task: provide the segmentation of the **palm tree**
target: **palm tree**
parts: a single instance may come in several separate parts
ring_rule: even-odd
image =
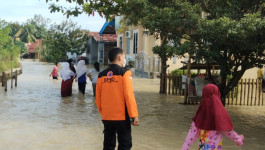
[[[25,43],[35,42],[36,40],[35,36],[33,35],[36,33],[36,29],[33,25],[29,24],[23,25],[25,26],[21,26],[18,24],[14,23],[9,25],[11,30],[10,29],[10,34],[9,34],[14,40],[15,41],[21,41]]]
[[[33,35],[36,33],[36,29],[33,25],[27,24],[22,28],[21,28],[17,34],[17,36],[19,35],[21,41],[26,43],[35,42],[37,40],[35,36]]]

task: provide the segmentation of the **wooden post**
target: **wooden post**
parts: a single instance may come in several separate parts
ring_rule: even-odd
[[[172,94],[173,94],[177,93],[175,92],[176,88],[176,76],[173,76],[172,79]]]
[[[13,88],[13,68],[11,68],[11,79],[10,77],[11,81],[11,88]]]
[[[252,107],[253,103],[253,96],[254,90],[253,92],[254,86],[254,79],[252,79],[252,83],[251,94],[251,102],[250,104]]]
[[[249,101],[250,89],[250,81],[251,79],[249,77],[248,82],[248,92],[247,101],[247,105],[249,105]]]
[[[17,88],[17,81],[18,77],[17,79],[18,74],[18,70],[16,70],[15,73],[15,85]]]
[[[262,88],[261,90],[262,82],[262,80],[259,79],[258,81],[259,83],[258,89],[259,88],[258,92],[259,94],[258,101],[258,105],[260,105],[261,96],[261,92]]]
[[[234,92],[235,88],[233,88],[231,94],[232,98],[231,105],[235,104],[234,103]]]
[[[165,79],[164,78],[165,84],[165,89],[164,90],[166,95],[167,91],[167,81],[168,77],[166,73],[164,77]]]
[[[255,94],[255,100],[254,105],[257,105],[256,100],[257,102],[257,98],[258,84],[258,80],[260,79],[256,79],[256,83]]]
[[[236,87],[236,106],[238,103],[238,98],[239,86],[239,82]]]
[[[6,73],[2,72],[2,86],[3,88],[5,84],[4,79],[4,74]]]
[[[225,104],[229,105],[230,104],[231,92],[231,90],[228,94],[227,103]],[[229,81],[228,80],[228,82],[229,82]]]
[[[244,90],[244,105],[246,105],[246,96],[247,98],[246,94],[247,92],[246,91],[247,83],[247,79],[245,79],[244,87],[245,85]]]
[[[243,79],[241,79],[240,82],[241,85],[239,86],[241,87],[240,92],[240,105],[242,105],[242,98],[243,94],[242,96],[243,92]]]
[[[179,81],[179,94],[182,95],[182,76],[180,76]]]
[[[5,72],[4,73],[4,81],[5,91],[7,91],[7,76]]]
[[[261,101],[261,105],[263,106],[263,91],[261,92],[261,99],[262,101]],[[263,89],[262,89],[263,90]]]
[[[191,67],[191,58],[189,54],[188,58],[187,71],[186,79],[185,88],[185,93],[184,97],[185,103],[186,105],[188,102],[188,88],[191,78],[191,71],[190,73]]]
[[[168,76],[169,83],[168,84],[168,88],[169,86],[168,90],[168,94],[172,93],[171,92],[171,84],[172,76]]]

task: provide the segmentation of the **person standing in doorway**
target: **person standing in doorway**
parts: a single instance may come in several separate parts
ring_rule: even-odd
[[[93,69],[88,73],[88,77],[89,77],[92,83],[93,93],[94,97],[96,94],[96,87],[98,75],[100,71],[100,66],[98,62],[95,62],[94,65],[94,69]]]
[[[77,65],[76,70],[77,78],[78,82],[78,86],[79,92],[83,94],[84,96],[86,87],[87,82],[86,81],[87,77],[86,72],[87,74],[87,68],[85,64],[85,61],[84,60],[80,60]]]
[[[52,72],[51,72],[50,76],[54,77],[53,78],[53,79],[58,80],[58,72],[59,62],[56,62]]]
[[[103,71],[99,73],[96,89],[96,104],[103,121],[104,127],[104,144],[103,150],[114,150],[116,146],[116,133],[118,136],[118,150],[130,150],[132,146],[131,128],[131,124],[135,126],[139,125],[138,113],[137,106],[133,91],[132,82],[132,73],[128,69],[124,68],[126,64],[125,54],[123,50],[119,48],[112,48],[108,54],[109,60],[111,63],[110,67]]]

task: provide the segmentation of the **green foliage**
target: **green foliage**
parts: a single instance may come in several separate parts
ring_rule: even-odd
[[[207,17],[198,21],[197,35],[203,39],[203,43],[198,41],[198,50],[195,54],[197,59],[202,59],[209,63],[216,63],[220,65],[221,84],[222,90],[221,89],[222,96],[227,95],[232,88],[237,85],[238,82],[241,78],[246,70],[260,65],[265,63],[265,55],[264,51],[265,47],[265,39],[264,37],[265,33],[264,2],[254,0],[250,2],[242,1],[217,1],[219,2],[213,1],[202,4],[201,5],[204,11],[208,13]],[[227,78],[231,78],[227,84],[226,80]],[[222,6],[228,6],[222,9]]]
[[[14,43],[20,50],[20,54],[23,54],[27,52],[27,50],[24,42],[19,41],[15,41]]]
[[[81,54],[85,51],[86,47],[87,38],[87,32],[89,31],[84,31],[79,28],[76,24],[71,21],[63,21],[62,23],[58,25],[56,24],[52,25],[43,39],[43,47],[41,55],[45,58],[46,58],[46,61],[53,62],[63,61],[67,59],[66,53],[69,52],[80,54]]]
[[[34,17],[30,19],[28,19],[26,24],[30,24],[35,30],[35,32],[32,32],[33,36],[37,39],[42,39],[45,35],[47,31],[48,25],[48,24],[51,20],[48,18],[44,18],[43,16],[39,15],[34,15]]]
[[[18,62],[19,54],[19,46],[18,46],[13,43],[13,39],[9,36],[10,31],[10,27],[5,24],[4,25],[2,21],[0,21],[1,22],[0,25],[0,71],[4,71],[9,69],[12,68],[16,67],[20,64]]]
[[[166,72],[166,62],[167,58],[174,54],[182,55],[188,52],[192,58],[198,61],[203,61],[207,63],[216,63],[220,66],[221,72],[221,91],[223,99],[237,83],[243,75],[246,70],[260,65],[265,63],[265,55],[264,51],[265,47],[265,0],[259,0],[244,1],[240,0],[202,0],[198,1],[190,0],[127,0],[94,0],[90,1],[78,0],[66,0],[67,2],[79,4],[75,8],[71,9],[61,7],[55,4],[50,6],[51,12],[60,11],[68,16],[72,15],[76,16],[81,13],[85,12],[92,15],[96,11],[105,15],[108,20],[113,15],[123,15],[125,20],[121,23],[128,25],[141,25],[147,30],[146,33],[153,35],[161,40],[161,46],[154,47],[154,53],[159,54],[162,61],[162,72]],[[233,77],[227,84],[226,80],[229,75]],[[202,12],[206,15],[203,17],[201,16]]]
[[[183,70],[179,69],[175,69],[177,70],[173,70],[171,73],[172,75],[176,75],[179,76],[183,75]],[[184,70],[184,75],[187,74],[187,70]],[[191,74],[195,74],[192,72],[191,70]]]
[[[45,58],[46,61],[49,62],[55,62],[55,60],[53,56],[51,55],[46,55]]]

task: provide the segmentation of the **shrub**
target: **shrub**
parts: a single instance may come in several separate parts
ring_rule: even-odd
[[[179,69],[175,69],[177,70],[174,70],[170,73],[173,75],[177,75],[178,76],[183,75],[183,70]],[[184,70],[184,74],[187,74],[187,70]],[[192,72],[191,70],[191,74],[195,74]]]
[[[50,55],[46,55],[48,56],[45,56],[45,60],[48,62],[54,62],[54,57]]]

